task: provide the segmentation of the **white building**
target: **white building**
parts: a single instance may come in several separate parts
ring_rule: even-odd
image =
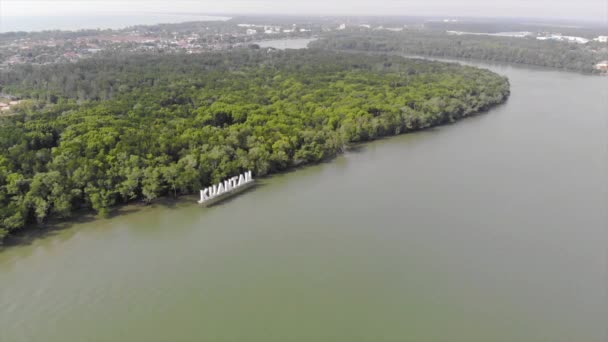
[[[597,41],[601,43],[608,43],[608,36],[598,36],[598,37],[593,40],[596,41]]]
[[[273,34],[281,32],[280,29],[280,27],[266,26],[264,28],[264,33],[267,34]]]
[[[584,38],[580,37],[577,37],[565,36],[565,39],[570,42],[573,42],[581,44],[585,44],[589,42],[589,39]]]
[[[341,24],[338,28],[338,30],[345,30],[346,28],[346,24]]]
[[[247,35],[255,35],[257,32],[257,30],[253,29],[247,29],[246,32]]]
[[[550,40],[565,41],[574,43],[585,44],[589,42],[589,39],[584,38],[580,37],[568,36],[563,36],[559,34],[554,34],[549,36],[537,37],[538,40]]]
[[[603,61],[595,65],[595,68],[598,70],[604,71],[608,72],[608,59],[607,61]]]

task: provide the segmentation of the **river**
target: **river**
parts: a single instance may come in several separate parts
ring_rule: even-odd
[[[300,38],[298,39],[281,39],[273,40],[257,41],[250,44],[256,44],[263,48],[271,47],[278,49],[300,49],[307,48],[308,44],[317,38]]]
[[[74,342],[79,341],[347,341],[511,342],[548,341],[606,342],[607,290],[608,78],[516,66],[472,63],[510,77],[512,94],[508,102],[484,114],[448,126],[373,142],[326,163],[261,180],[258,188],[207,210],[187,201],[171,206],[158,205],[122,213],[113,218],[77,223],[25,244],[0,251],[0,341]]]

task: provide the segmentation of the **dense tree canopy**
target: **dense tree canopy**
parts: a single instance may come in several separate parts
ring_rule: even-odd
[[[454,121],[504,101],[509,93],[508,80],[489,71],[452,64],[406,59],[394,56],[369,56],[314,50],[302,51],[244,50],[201,55],[127,55],[88,59],[75,64],[21,67],[0,76],[5,91],[31,99],[17,109],[17,115],[0,119],[0,237],[29,224],[43,223],[52,217],[67,218],[80,209],[92,209],[103,215],[115,205],[137,200],[149,202],[160,196],[192,193],[205,186],[249,169],[260,176],[332,157],[348,144],[411,131]]]
[[[468,58],[498,62],[517,63],[535,65],[589,73],[600,72],[594,68],[597,63],[608,59],[608,47],[604,44],[598,43],[580,44],[558,41],[538,41],[535,37],[521,38],[475,35],[450,35],[443,32],[424,30],[416,31],[406,30],[401,32],[377,31],[332,33],[317,41],[313,42],[310,46],[331,49],[398,53],[413,55],[459,58]]]

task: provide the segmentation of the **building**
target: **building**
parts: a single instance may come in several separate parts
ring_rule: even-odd
[[[608,60],[600,62],[599,63],[595,65],[595,67],[596,69],[601,71],[608,72]]]
[[[257,34],[257,30],[253,29],[247,29],[246,32],[247,35],[253,35]]]
[[[264,29],[264,33],[267,34],[273,34],[280,33],[280,27],[269,26],[265,26]]]
[[[589,42],[589,39],[584,38],[580,37],[570,36],[564,36],[560,34],[552,34],[554,35],[537,37],[538,40],[550,40],[565,41],[573,43],[585,44]]]
[[[608,36],[598,36],[598,37],[593,40],[600,42],[601,43],[608,43]]]

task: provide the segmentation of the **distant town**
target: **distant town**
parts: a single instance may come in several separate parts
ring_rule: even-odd
[[[449,28],[464,25],[461,21],[453,19],[434,20],[381,21],[377,19],[353,18],[344,19],[336,18],[318,19],[314,20],[297,18],[292,22],[283,19],[278,23],[272,18],[254,18],[235,18],[225,22],[190,22],[179,24],[162,24],[150,26],[138,26],[117,30],[88,30],[70,31],[18,32],[0,34],[0,70],[19,64],[45,64],[77,61],[104,52],[129,52],[194,53],[230,49],[260,40],[303,37],[308,38],[330,32],[343,30],[376,31],[381,30],[397,32],[408,30],[417,31],[425,29],[443,29],[449,35],[482,35],[525,38],[533,37],[538,40],[547,40],[562,41],[579,44],[608,44],[608,35],[589,36],[585,37],[568,35],[553,31],[549,32],[544,27],[536,32],[527,31],[513,32],[481,32],[450,30]],[[608,61],[598,61],[597,68],[608,70]]]
[[[50,31],[29,33],[21,32],[0,34],[0,69],[6,69],[13,65],[26,64],[46,64],[77,61],[103,52],[147,52],[170,53],[201,53],[207,51],[226,50],[254,41],[270,38],[309,37],[328,29],[317,24],[292,24],[284,25],[213,22],[193,22],[181,24],[164,24],[152,26],[140,26],[119,30]]]

